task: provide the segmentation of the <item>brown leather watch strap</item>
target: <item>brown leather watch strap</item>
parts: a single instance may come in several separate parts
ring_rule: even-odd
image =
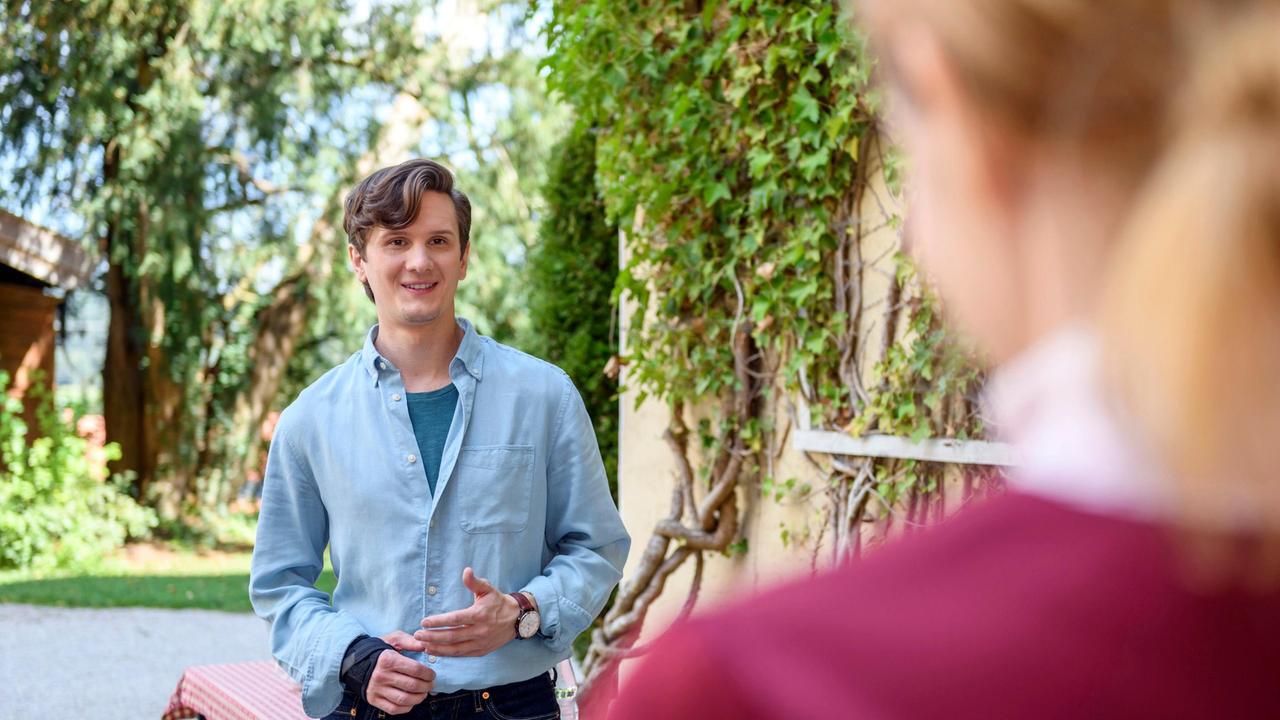
[[[526,595],[522,592],[512,592],[514,593],[509,593],[517,602],[522,613],[532,611],[535,609],[532,603]]]

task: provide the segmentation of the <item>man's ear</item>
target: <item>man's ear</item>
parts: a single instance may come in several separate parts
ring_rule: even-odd
[[[462,252],[461,257],[461,271],[459,279],[465,279],[469,262],[469,255],[471,247],[469,242]]]
[[[366,273],[364,267],[364,260],[354,245],[349,243],[347,247],[350,261],[359,282],[363,283],[367,282]]]

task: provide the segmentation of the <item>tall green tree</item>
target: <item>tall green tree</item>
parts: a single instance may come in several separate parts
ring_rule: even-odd
[[[596,139],[589,126],[577,126],[553,151],[549,178],[543,195],[547,206],[539,234],[539,243],[531,254],[529,264],[531,351],[560,365],[578,385],[591,416],[615,498],[618,442],[617,382],[604,371],[615,351],[613,290],[618,273],[618,229],[608,218],[595,181]]]
[[[89,0],[74,3],[8,2],[0,26],[5,48],[0,55],[0,149],[12,160],[23,204],[43,196],[83,217],[106,262],[105,287],[111,311],[102,390],[108,437],[122,447],[117,469],[135,472],[135,495],[149,498],[155,480],[168,472],[183,486],[217,448],[208,441],[217,417],[211,406],[235,407],[234,395],[277,382],[305,316],[299,307],[312,289],[310,266],[328,261],[308,246],[304,207],[345,175],[378,126],[359,107],[376,96],[380,79],[412,76],[414,2],[375,4],[360,18],[350,3],[321,0],[166,0]],[[246,332],[247,326],[272,328],[267,332]],[[363,98],[352,93],[360,87],[372,88]]]
[[[546,96],[524,2],[480,0],[446,5],[426,1],[230,0],[87,0],[75,3],[7,3],[0,24],[0,152],[12,170],[16,192],[2,198],[7,206],[36,204],[84,219],[86,240],[102,250],[110,326],[102,389],[109,436],[123,451],[115,469],[135,472],[134,495],[160,504],[168,517],[194,505],[215,507],[229,499],[259,460],[260,428],[266,415],[346,355],[373,318],[372,309],[348,272],[340,221],[343,196],[361,175],[415,154],[441,159],[455,167],[475,206],[473,265],[461,306],[486,331],[519,345],[528,327],[524,287],[518,277],[536,229],[547,148],[563,127],[565,112]]]

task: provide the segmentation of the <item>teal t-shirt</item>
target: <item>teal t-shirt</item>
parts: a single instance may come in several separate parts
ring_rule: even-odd
[[[431,493],[434,497],[443,451],[455,411],[458,394],[457,388],[452,384],[436,390],[427,392],[407,393],[409,414]]]

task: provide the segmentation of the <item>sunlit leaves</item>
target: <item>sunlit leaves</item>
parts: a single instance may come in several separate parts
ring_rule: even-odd
[[[645,349],[630,368],[631,377],[667,400],[698,399],[733,384],[729,342],[735,321],[756,321],[758,343],[793,347],[802,365],[823,364],[827,343],[811,330],[830,317],[831,282],[823,261],[836,245],[834,216],[853,183],[855,164],[848,150],[868,127],[848,78],[849,69],[865,63],[827,2],[706,2],[696,13],[668,3],[625,5],[601,1],[551,3],[551,84],[600,128],[599,181],[611,212],[626,229],[640,207],[646,221],[628,234],[628,288],[650,282],[661,301],[652,322],[633,323],[631,346]],[[767,278],[751,271],[767,262],[775,270]]]

